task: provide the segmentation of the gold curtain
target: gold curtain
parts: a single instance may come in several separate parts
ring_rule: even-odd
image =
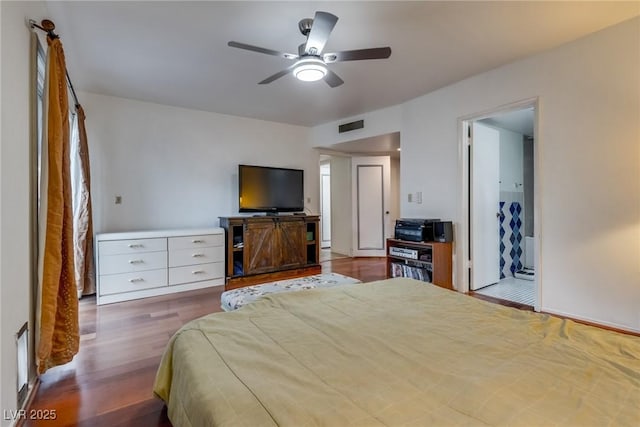
[[[46,209],[46,217],[40,298],[40,324],[37,356],[38,372],[42,373],[51,367],[69,362],[78,351],[79,345],[78,305],[74,272],[73,235],[69,145],[70,139],[68,98],[64,52],[60,40],[47,38],[49,50],[48,73],[48,103],[46,107],[47,123],[47,143],[48,159],[41,160],[47,162],[48,170],[48,181]]]
[[[78,150],[77,157],[79,164],[79,181],[74,184],[80,187],[76,192],[77,199],[73,202],[78,204],[74,211],[75,251],[75,274],[78,296],[96,293],[94,270],[92,208],[90,193],[90,180],[89,159],[87,137],[85,125],[85,114],[81,105],[76,105],[78,136]]]

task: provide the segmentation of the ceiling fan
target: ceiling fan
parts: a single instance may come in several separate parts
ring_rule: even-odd
[[[228,46],[281,57],[296,61],[293,65],[259,82],[259,84],[268,84],[290,73],[300,80],[305,81],[316,81],[322,79],[331,87],[337,87],[345,82],[332,71],[328,69],[327,64],[340,61],[349,61],[373,59],[385,59],[391,55],[391,47],[383,47],[343,51],[331,53],[322,53],[331,32],[338,21],[338,17],[328,12],[316,11],[314,19],[308,18],[302,19],[298,25],[300,32],[307,37],[307,41],[298,47],[298,54],[286,53],[229,40]]]

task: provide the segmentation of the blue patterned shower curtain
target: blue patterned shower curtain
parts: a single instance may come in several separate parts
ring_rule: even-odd
[[[513,277],[515,272],[523,268],[523,265],[521,260],[523,252],[521,245],[523,240],[522,231],[522,205],[518,202],[513,202],[507,203],[502,201],[499,202],[500,222],[500,278]]]

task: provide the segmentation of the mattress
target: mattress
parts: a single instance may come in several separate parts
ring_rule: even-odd
[[[244,287],[224,292],[221,295],[221,308],[226,311],[233,311],[266,295],[277,293],[293,291],[307,290],[319,288],[327,288],[347,284],[361,283],[361,281],[353,278],[332,272],[280,281]]]
[[[166,402],[173,426],[407,426],[452,425],[637,426],[640,422],[640,338],[608,331],[541,314],[496,305],[412,279],[398,278],[375,282],[269,295],[236,311],[213,314],[188,323],[171,338],[157,373],[153,392]]]

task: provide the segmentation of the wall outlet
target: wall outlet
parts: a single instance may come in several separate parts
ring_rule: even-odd
[[[422,192],[416,192],[416,198],[415,196],[416,202],[416,203],[421,204],[422,202]]]
[[[412,193],[408,193],[408,202],[411,203],[413,202],[413,195]]]
[[[115,198],[115,204],[122,204],[122,196],[118,195],[116,195]]]

